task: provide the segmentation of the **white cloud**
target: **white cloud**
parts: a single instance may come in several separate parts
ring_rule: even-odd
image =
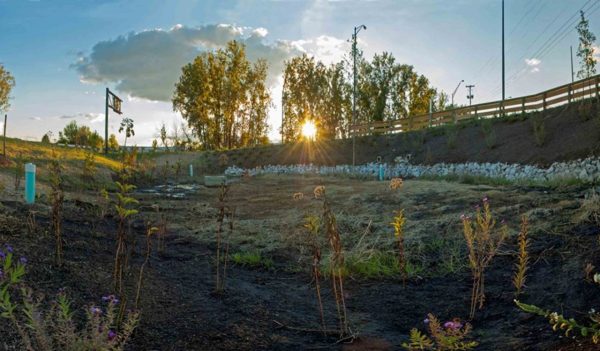
[[[230,40],[238,40],[245,44],[248,58],[253,61],[259,58],[265,58],[269,63],[269,82],[274,82],[275,77],[282,72],[284,60],[300,53],[290,42],[281,40],[268,44],[265,39],[269,32],[264,28],[250,28],[224,24],[195,27],[177,25],[168,30],[156,29],[130,33],[112,40],[103,41],[95,44],[89,55],[80,54],[76,62],[71,65],[80,75],[81,81],[87,83],[116,83],[116,89],[133,97],[162,101],[169,101],[172,96],[173,87],[179,77],[182,66],[189,62],[202,51],[223,47]]]
[[[541,60],[536,58],[532,58],[530,59],[525,59],[525,62],[526,64],[529,68],[529,72],[534,73],[541,71],[539,67],[541,63]]]

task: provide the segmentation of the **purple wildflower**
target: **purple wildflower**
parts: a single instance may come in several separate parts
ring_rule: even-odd
[[[109,330],[108,335],[108,339],[109,341],[113,341],[116,338],[117,334],[114,330]]]
[[[90,312],[94,315],[99,315],[103,312],[102,311],[100,308],[93,306],[90,308]]]
[[[482,199],[483,203],[488,203],[489,201],[488,197],[486,196]]]
[[[111,303],[115,305],[119,303],[119,299],[114,295],[110,294],[112,295],[103,296],[102,298],[103,302],[106,302]]]
[[[0,259],[3,260],[6,256],[6,254],[2,251],[0,249]]]
[[[448,322],[444,323],[444,328],[448,329],[457,330],[463,327],[462,323],[461,323],[457,321],[446,321]]]
[[[429,324],[430,320],[427,318],[426,317],[423,321],[424,324]]]
[[[19,261],[22,265],[26,265],[27,263],[28,262],[26,257],[20,257]]]
[[[12,246],[7,244],[6,247],[6,251],[9,253],[13,253],[13,248]]]

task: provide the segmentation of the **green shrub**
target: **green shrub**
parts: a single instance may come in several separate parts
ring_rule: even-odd
[[[484,135],[485,144],[488,149],[493,149],[496,145],[496,135],[493,126],[492,120],[490,119],[485,119],[481,121],[481,129]]]
[[[263,257],[260,252],[236,252],[231,257],[231,261],[238,265],[247,266],[255,268],[263,268],[270,269],[274,267],[274,262],[269,258]]]

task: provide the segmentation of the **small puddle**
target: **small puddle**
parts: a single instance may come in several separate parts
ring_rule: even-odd
[[[140,189],[137,191],[138,193],[155,195],[170,198],[181,199],[193,194],[195,194],[198,189],[204,188],[204,186],[199,184],[166,184],[164,185],[158,185],[150,188]]]

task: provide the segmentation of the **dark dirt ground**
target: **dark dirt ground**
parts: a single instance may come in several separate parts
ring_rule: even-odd
[[[452,273],[411,278],[405,288],[398,277],[368,279],[352,276],[345,283],[348,312],[352,328],[359,337],[354,343],[336,343],[337,338],[294,329],[318,329],[318,316],[314,290],[306,261],[296,242],[302,241],[302,216],[320,209],[319,202],[310,196],[315,185],[324,184],[339,220],[343,240],[354,241],[359,233],[349,232],[354,224],[363,229],[369,219],[373,220],[373,234],[392,235],[388,225],[393,210],[404,208],[408,218],[407,239],[425,243],[436,236],[453,236],[461,241],[459,215],[468,210],[484,195],[489,195],[495,210],[509,222],[512,236],[518,227],[519,214],[527,213],[531,218],[532,261],[526,291],[519,299],[584,320],[586,312],[600,302],[599,287],[583,281],[583,266],[589,261],[600,268],[598,226],[571,223],[587,188],[556,189],[478,186],[441,182],[409,180],[398,193],[390,193],[384,183],[334,178],[265,176],[232,185],[230,201],[237,209],[236,231],[231,238],[232,251],[259,249],[274,260],[272,269],[251,268],[231,264],[228,271],[226,294],[214,295],[214,239],[216,190],[202,187],[180,199],[167,198],[159,194],[137,193],[141,212],[134,224],[139,253],[145,244],[143,218],[156,219],[151,205],[157,203],[166,210],[169,226],[165,252],[153,255],[147,274],[142,303],[142,320],[128,349],[138,350],[398,350],[412,327],[424,328],[423,319],[430,311],[444,320],[468,315],[471,278],[465,266]],[[29,258],[27,281],[37,290],[51,297],[60,287],[66,287],[76,306],[84,306],[111,292],[115,227],[114,218],[107,217],[99,224],[90,214],[96,204],[93,195],[71,193],[66,205],[64,231],[66,265],[59,270],[52,265],[53,240],[47,233],[48,209],[44,204],[36,205],[38,227],[35,233],[28,233],[24,223],[28,208],[18,201],[3,200],[0,214],[0,243],[11,243],[19,254]],[[487,303],[472,322],[475,339],[482,344],[476,350],[590,350],[595,348],[559,337],[543,318],[522,313],[514,306],[511,279],[515,257],[515,239],[511,236],[491,266],[486,277]],[[334,305],[329,296],[328,281],[323,280],[327,325],[335,327]],[[14,336],[0,324],[0,349],[13,350]],[[129,281],[134,281],[142,259],[138,254],[134,258]],[[291,193],[302,191],[306,198],[294,203]]]
[[[449,135],[448,128],[436,128],[414,132],[360,137],[356,137],[356,164],[362,164],[376,161],[377,156],[381,156],[384,162],[393,162],[394,158],[412,153],[413,163],[499,162],[537,164],[545,166],[555,162],[600,155],[600,112],[597,104],[594,100],[557,107],[541,113],[545,132],[544,142],[542,146],[537,145],[534,137],[531,113],[524,118],[513,116],[494,120],[495,143],[493,148],[487,148],[481,121],[469,121],[458,124],[455,136],[455,146],[451,149],[448,142]],[[331,165],[352,164],[352,139],[312,142],[310,148],[307,142],[303,142],[217,152],[209,152],[201,154],[203,171],[218,172],[219,156],[224,153],[228,156],[228,165],[249,168],[267,164],[276,165],[311,163],[321,165]]]

